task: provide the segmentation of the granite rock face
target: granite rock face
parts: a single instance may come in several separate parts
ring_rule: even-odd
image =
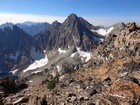
[[[0,30],[0,60],[1,58],[0,63],[0,67],[1,71],[12,70],[10,69],[18,68],[16,67],[22,68],[26,67],[29,62],[30,62],[28,58],[29,56],[30,49],[32,45],[33,40],[32,39],[31,37],[18,27],[14,25],[12,29],[8,27]]]
[[[83,51],[88,51],[92,49],[94,45],[97,45],[99,38],[100,40],[101,36],[96,35],[91,32],[90,30],[92,29],[96,29],[96,27],[95,27],[82,18],[80,17],[78,17],[74,14],[70,14],[66,20],[61,24],[56,21],[53,23],[52,24],[49,29],[49,38],[48,42],[47,49],[51,50],[55,50],[59,48],[66,49],[70,48],[71,47],[81,47]],[[94,40],[97,39],[98,39],[98,40]]]

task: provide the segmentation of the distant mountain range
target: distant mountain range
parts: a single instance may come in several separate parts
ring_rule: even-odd
[[[0,28],[3,29],[6,27],[10,27],[12,30],[13,25],[17,25],[18,27],[22,29],[30,35],[33,36],[39,33],[39,32],[43,32],[49,28],[50,24],[46,22],[41,23],[37,22],[33,22],[27,21],[26,22],[14,24],[12,23],[8,23],[8,22],[4,24],[0,25]]]
[[[46,22],[42,23],[38,23],[32,22],[27,21],[27,22],[15,24],[22,29],[30,35],[34,36],[35,35],[40,32],[43,32],[49,28],[50,24]]]

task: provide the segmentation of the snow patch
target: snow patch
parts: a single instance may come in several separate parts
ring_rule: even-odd
[[[77,53],[77,52],[73,53],[72,53],[70,57],[74,57]]]
[[[22,71],[25,72],[31,70],[33,70],[43,66],[47,64],[48,62],[48,58],[46,54],[45,56],[45,49],[44,52],[41,52],[37,51],[36,53],[35,48],[32,48],[31,51],[31,56],[33,60],[34,58],[34,61],[29,67]]]
[[[85,58],[85,62],[89,61],[91,58],[91,54],[89,52],[81,51],[79,47],[76,47],[78,52],[79,53],[81,57]]]
[[[16,51],[15,55],[11,54],[9,56],[10,59],[14,59],[16,63],[17,61],[18,56],[19,58],[20,52],[18,51]]]
[[[46,57],[39,60],[35,60],[27,69],[23,70],[23,72],[27,72],[27,71],[36,69],[45,65],[49,62],[48,61],[47,55],[44,56]]]
[[[82,51],[81,52],[80,47],[76,47],[77,51],[77,52],[71,54],[70,57],[75,57],[76,55],[82,57],[81,58],[82,62],[86,62],[90,60],[91,58],[91,54],[88,52]],[[79,55],[77,55],[77,54],[78,54]]]
[[[38,70],[33,72],[30,74],[34,74],[35,72],[35,74],[41,72],[42,72],[42,70]]]
[[[91,30],[92,32],[96,32],[101,35],[105,36],[109,34],[114,28],[115,27],[111,27],[108,29],[107,30],[102,28],[97,30]]]
[[[109,34],[114,28],[115,27],[111,27],[107,30],[107,34]]]
[[[66,53],[66,51],[61,49],[60,47],[58,50],[59,54],[64,53]]]
[[[31,70],[33,70],[43,66],[47,64],[48,62],[48,58],[46,54],[45,56],[45,50],[41,52],[42,51],[35,51],[37,50],[33,47],[32,46],[31,50],[30,54],[31,52],[31,56],[34,61],[30,66],[29,64],[29,67],[22,71],[25,72]],[[36,72],[35,71],[35,73],[36,73]]]
[[[11,74],[15,74],[19,69],[16,69],[10,72],[13,73]]]
[[[56,67],[58,70],[59,73],[61,70],[60,66],[57,65]]]

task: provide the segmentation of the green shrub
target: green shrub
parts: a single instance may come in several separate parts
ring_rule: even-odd
[[[49,82],[47,86],[48,89],[51,90],[56,86],[56,78],[52,78]]]

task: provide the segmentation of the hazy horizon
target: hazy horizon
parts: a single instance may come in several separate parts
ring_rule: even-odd
[[[67,18],[68,14],[66,17],[48,16],[42,15],[38,15],[22,14],[0,14],[1,19],[0,21],[0,25],[3,24],[8,23],[6,22],[15,24],[20,23],[21,23],[29,21],[34,22],[45,22],[50,23],[50,24],[56,20],[61,23],[65,21],[64,20]],[[85,19],[93,25],[96,26],[100,25],[101,26],[110,26],[117,23],[122,22],[126,23],[130,22],[134,22],[139,23],[138,21],[134,21],[136,20],[140,17],[126,17],[122,18],[112,17],[82,17]],[[78,16],[81,17],[83,16]],[[133,21],[128,21],[131,20]]]
[[[129,22],[133,22],[140,23],[140,5],[139,7],[140,1],[138,0],[113,0],[106,2],[108,1],[102,0],[89,0],[85,2],[85,0],[38,0],[40,1],[28,0],[1,0],[0,7],[0,24],[7,23],[5,22],[19,23],[27,21],[38,22],[46,22],[51,23],[56,20],[57,20],[62,23],[67,17],[69,14],[74,13],[78,15],[80,17],[82,17],[94,25],[98,25],[109,26],[116,23],[121,22],[127,23]]]

